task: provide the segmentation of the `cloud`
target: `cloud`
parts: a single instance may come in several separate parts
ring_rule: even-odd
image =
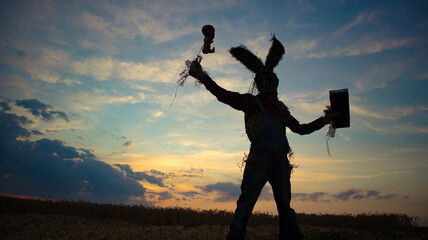
[[[165,177],[167,176],[167,174],[163,172],[153,169],[151,169],[150,172],[151,174]]]
[[[286,23],[285,28],[290,29],[299,29],[312,27],[317,25],[317,23],[307,23],[297,22],[296,24],[296,21],[292,20]]]
[[[252,52],[257,56],[264,61],[267,54],[270,46],[269,45],[270,43],[266,36],[267,34],[262,33],[255,39],[250,39],[246,41],[245,46]]]
[[[208,193],[215,192],[217,193],[217,197],[214,198],[214,202],[219,202],[236,201],[240,193],[240,186],[231,182],[216,182],[218,183],[206,185],[202,188],[203,190],[204,191]]]
[[[426,126],[412,122],[408,122],[407,117],[411,116],[414,117],[418,115],[423,115],[428,111],[428,107],[422,105],[416,106],[395,106],[390,108],[386,108],[379,110],[373,110],[367,109],[370,107],[355,104],[351,104],[350,109],[352,115],[357,115],[370,119],[360,121],[368,128],[376,131],[382,133],[406,133],[415,134],[413,133],[428,134],[428,129]],[[372,120],[382,120],[381,122],[377,122]]]
[[[366,190],[365,193],[366,198],[369,198],[373,196],[377,196],[379,195],[379,191],[373,190]]]
[[[155,44],[169,41],[191,33],[198,32],[200,31],[199,27],[193,27],[193,26],[177,24],[170,16],[165,16],[162,18],[156,18],[153,12],[148,11],[146,5],[142,8],[122,8],[115,6],[110,6],[110,10],[114,12],[115,24],[114,29],[116,33],[120,33],[126,36],[135,37],[137,34],[144,37],[149,37],[153,39]],[[110,32],[102,22],[100,19],[95,26],[103,27],[104,32],[108,33]],[[169,27],[174,24],[177,28]]]
[[[178,74],[177,69],[181,68],[183,64],[183,60],[178,58],[174,59],[170,59],[156,60],[145,63],[144,62],[124,61],[118,59],[114,59],[108,56],[109,57],[95,57],[78,60],[67,59],[64,63],[66,69],[73,74],[91,76],[95,79],[101,81],[107,80],[113,78],[117,78],[126,81],[144,81],[158,83],[170,83],[178,81]]]
[[[157,177],[152,175],[147,172],[135,172],[131,169],[130,165],[124,164],[117,164],[113,165],[116,166],[124,172],[128,178],[134,179],[140,181],[145,180],[150,183],[154,184],[160,187],[167,187],[164,183],[164,177]]]
[[[88,75],[93,76],[97,80],[102,81],[107,79],[112,76],[114,70],[117,65],[118,61],[113,59],[110,57],[101,58],[99,57],[93,57],[95,58],[90,58],[82,60],[74,60],[66,59],[69,61],[68,66],[69,70],[73,73],[79,75]]]
[[[305,39],[301,38],[294,41],[293,41],[286,46],[287,52],[287,54],[293,57],[294,58],[302,58],[307,57],[308,53],[314,50],[321,40],[320,38],[312,39]]]
[[[5,102],[0,102],[0,107],[1,107],[0,111],[7,111],[11,110],[11,109],[10,105],[6,102],[4,101]]]
[[[69,104],[69,107],[77,111],[98,111],[102,109],[106,104],[134,104],[146,101],[147,96],[143,93],[138,93],[127,95],[123,95],[118,93],[113,96],[105,91],[98,90],[100,91],[86,92],[76,92],[71,95],[64,96],[65,103]]]
[[[395,194],[381,194],[379,191],[371,189],[365,190],[351,188],[346,190],[333,194],[326,192],[301,193],[292,193],[292,197],[293,201],[302,201],[302,202],[306,201],[319,202],[330,202],[333,200],[348,201],[352,199],[356,201],[366,199],[382,200],[386,200],[397,197],[399,196]],[[411,197],[406,196],[402,199],[408,199]]]
[[[294,41],[291,45],[291,52],[294,51],[297,58],[301,58],[305,57],[312,58],[343,57],[348,56],[358,56],[379,53],[388,50],[413,46],[424,42],[423,38],[418,37],[397,35],[390,31],[386,30],[390,27],[387,19],[381,19],[388,16],[375,9],[374,11],[364,11],[358,14],[355,18],[332,33],[330,37],[326,36],[319,36],[309,40],[301,40]],[[382,27],[387,24],[389,27]]]
[[[66,84],[64,85],[70,86],[74,84],[78,85],[82,85],[83,83],[81,81],[73,79],[63,79],[58,82],[62,83]]]
[[[263,188],[259,197],[258,200],[265,201],[270,201],[274,200],[273,192],[271,186],[268,184],[266,184]]]
[[[103,33],[109,37],[113,37],[114,35],[111,28],[112,28],[111,24],[103,19],[102,17],[94,15],[86,11],[80,14],[80,18],[83,23],[90,28],[98,30],[98,31]]]
[[[158,200],[162,201],[165,200],[172,199],[175,197],[172,194],[167,191],[163,191],[163,192],[158,193],[159,197],[158,196]]]
[[[10,113],[6,113],[3,109],[0,113],[0,134],[1,144],[5,144],[6,146],[11,145],[11,149],[14,145],[17,137],[30,137],[32,132],[21,126],[29,125],[28,124],[32,123],[30,120],[23,116],[19,116]],[[6,109],[9,108],[9,104],[6,102],[2,102],[1,106],[6,106]],[[7,148],[4,148],[0,153],[4,153],[9,152]],[[2,160],[3,163],[3,157]]]
[[[377,196],[379,195],[379,191],[371,190],[367,190],[361,193],[356,194],[352,197],[354,200],[358,200],[365,199],[369,198],[373,196]]]
[[[385,120],[389,120],[392,122],[405,118],[405,117],[419,114],[423,114],[428,111],[428,107],[423,105],[415,106],[395,106],[390,108],[386,108],[379,110],[370,110],[368,106],[362,106],[354,103],[350,105],[350,110],[352,115],[358,115],[369,118],[374,119]],[[364,122],[367,126],[381,132],[385,131],[386,132],[398,131],[401,132],[424,132],[422,131],[414,131],[416,127],[420,130],[425,127],[420,127],[414,126],[410,123],[402,124],[398,126],[389,127],[382,130],[382,128],[375,129],[372,123]],[[383,127],[386,122],[382,121]]]
[[[333,197],[333,198],[338,200],[347,201],[355,194],[360,192],[360,190],[358,190],[351,188],[352,189],[345,190],[331,196]]]
[[[361,91],[365,92],[374,89],[379,88],[383,88],[387,87],[388,83],[400,77],[409,65],[411,60],[402,60],[398,61],[389,62],[381,64],[377,64],[367,71],[365,71],[359,78],[354,80],[355,86],[357,91]]]
[[[199,175],[189,174],[183,174],[182,177],[199,177]]]
[[[363,12],[361,13],[353,20],[352,21],[333,33],[333,38],[335,38],[343,35],[350,31],[353,28],[359,25],[364,23],[368,23],[372,22],[375,18],[376,16],[376,12],[372,11],[373,12]]]
[[[321,201],[329,201],[327,200],[321,200],[321,198],[322,198],[328,194],[329,193],[323,192],[316,192],[312,193],[292,193],[292,199],[295,201],[311,201],[316,202],[320,200]]]
[[[199,168],[191,168],[188,170],[181,170],[179,171],[183,172],[188,173],[183,175],[184,177],[184,175],[191,176],[201,176],[204,172],[204,170]]]
[[[428,127],[424,126],[418,126],[413,123],[399,124],[400,125],[387,126],[383,123],[381,128],[373,125],[374,124],[364,121],[363,120],[364,126],[365,124],[367,128],[372,129],[378,132],[385,133],[394,133],[392,134],[400,133],[404,133],[415,134],[413,133],[422,134],[428,134]]]
[[[144,197],[146,189],[134,179],[126,176],[110,165],[99,160],[90,150],[71,146],[60,140],[42,139],[35,141],[18,141],[17,138],[28,137],[33,133],[25,127],[32,122],[27,117],[5,112],[4,108],[0,113],[0,160],[0,186],[1,192],[5,193],[43,197],[48,196],[55,199],[79,199],[100,202],[126,202],[132,197]],[[37,101],[21,103],[32,110],[44,106]],[[3,102],[2,106],[8,104]]]
[[[180,192],[178,193],[189,198],[194,199],[196,198],[194,197],[201,195],[201,193],[196,191],[188,191],[184,192]]]
[[[172,142],[170,143],[173,144],[178,144],[184,146],[189,146],[203,148],[208,148],[212,147],[212,145],[206,142],[205,143],[200,141],[196,141],[182,140],[184,141],[180,141],[176,143]]]
[[[124,60],[110,56],[109,52],[89,57],[77,57],[69,52],[57,47],[51,47],[41,46],[31,52],[25,54],[20,57],[15,54],[7,53],[0,55],[0,62],[21,70],[27,73],[34,79],[53,84],[58,83],[63,83],[67,85],[76,84],[81,84],[81,81],[70,79],[71,78],[81,78],[81,76],[89,76],[99,81],[105,81],[113,78],[125,81],[139,81],[171,83],[178,80],[178,69],[182,68],[184,64],[182,56],[178,56],[157,60],[151,59],[149,62]],[[10,44],[10,48],[21,47]]]
[[[417,40],[412,38],[392,37],[388,37],[372,35],[362,35],[357,40],[350,44],[344,46],[344,43],[340,44],[334,44],[334,47],[323,46],[329,50],[319,52],[315,51],[308,54],[308,58],[321,58],[334,57],[355,56],[366,55],[381,52],[387,50],[393,49],[400,48],[412,45]]]
[[[128,148],[132,148],[133,146],[133,141],[131,140],[132,141],[128,141],[124,143],[124,146]]]
[[[152,117],[159,118],[164,116],[164,113],[161,111],[156,111],[158,112],[154,112],[152,115],[154,116]]]
[[[390,111],[385,114],[378,111],[374,111],[368,110],[363,107],[353,104],[350,107],[350,111],[354,114],[363,116],[371,118],[379,119],[384,120],[392,120],[396,119],[394,117],[390,115]]]
[[[114,22],[112,22],[110,27],[104,20],[97,18],[93,18],[91,24],[94,26],[107,33],[111,31],[126,37],[134,38],[138,36],[151,38],[155,44],[171,41],[186,35],[200,32],[200,26],[193,25],[182,19],[178,20],[177,15],[186,15],[190,17],[197,15],[204,14],[204,12],[211,11],[218,9],[229,8],[237,3],[233,0],[226,0],[222,1],[216,1],[199,3],[197,2],[179,1],[175,2],[167,1],[143,1],[139,5],[134,2],[131,6],[116,6],[109,4],[104,7],[114,16]]]
[[[397,197],[397,195],[395,194],[386,194],[388,195],[378,196],[377,195],[376,200],[385,200]]]
[[[49,105],[42,103],[36,99],[27,99],[25,100],[16,100],[15,104],[24,108],[28,109],[34,116],[38,117],[42,117],[43,120],[47,121],[51,121],[55,118],[58,117],[63,119],[64,121],[69,122],[69,121],[68,117],[66,113],[62,111],[48,110],[54,108],[50,105]]]
[[[26,99],[24,100],[9,101],[8,106],[10,112],[16,114],[25,116],[32,123],[29,126],[34,134],[32,135],[42,135],[48,132],[58,132],[66,130],[78,130],[92,128],[94,124],[90,123],[86,123],[81,120],[70,120],[69,115],[65,112],[57,109],[51,105],[43,103],[36,99]]]
[[[343,201],[347,201],[352,197],[353,200],[359,200],[366,199],[375,198],[375,200],[386,200],[397,197],[399,195],[393,194],[385,194],[381,195],[379,191],[375,190],[362,190],[350,188],[350,189],[345,190],[331,196],[334,199]]]
[[[206,185],[202,187],[201,187],[204,192],[209,193],[215,193],[217,194],[215,198],[214,197],[214,202],[221,202],[236,201],[238,198],[241,192],[240,186],[239,184],[235,184],[231,182],[217,182],[217,183]],[[271,186],[267,184],[263,188],[259,196],[258,200],[263,201],[270,201],[274,200]]]
[[[40,46],[36,43],[26,43],[28,44],[32,44],[34,50],[24,50],[26,51],[16,50],[21,52],[21,54],[17,54],[7,53],[0,55],[0,61],[15,68],[20,69],[26,71],[30,75],[32,79],[37,79],[49,83],[57,83],[60,79],[60,74],[63,70],[63,68],[67,66],[70,55],[69,53],[60,49],[48,48],[44,46]],[[16,47],[12,44],[8,43],[8,47],[13,48],[17,47],[21,48],[23,46],[16,46]]]

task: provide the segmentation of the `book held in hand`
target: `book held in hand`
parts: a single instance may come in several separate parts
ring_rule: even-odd
[[[329,91],[330,103],[333,112],[339,114],[338,116],[333,118],[332,122],[333,126],[333,128],[343,128],[350,127],[350,119],[349,102],[349,98],[348,89],[341,89],[339,90],[333,90]]]

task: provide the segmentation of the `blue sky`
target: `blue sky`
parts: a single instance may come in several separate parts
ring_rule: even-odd
[[[428,32],[427,3],[423,1],[197,1],[65,1],[2,1],[0,9],[0,81],[1,139],[0,192],[6,194],[106,202],[137,203],[160,206],[177,206],[234,210],[242,174],[237,164],[248,152],[249,142],[246,138],[242,113],[220,103],[203,87],[194,87],[194,79],[189,78],[183,88],[179,86],[174,105],[170,107],[185,60],[195,58],[203,42],[201,27],[208,23],[216,27],[215,53],[203,56],[202,65],[218,84],[232,91],[247,93],[253,75],[228,54],[228,48],[243,44],[264,60],[273,34],[285,45],[286,55],[275,70],[280,80],[279,95],[299,122],[306,123],[319,117],[328,101],[328,90],[349,88],[352,127],[338,130],[336,137],[329,141],[331,156],[327,154],[325,139],[327,127],[305,137],[286,131],[295,155],[293,162],[299,166],[292,175],[293,208],[298,212],[333,213],[396,212],[421,217],[421,224],[428,224],[427,191],[428,102],[426,97],[428,74]],[[266,186],[255,210],[277,213],[270,189]]]

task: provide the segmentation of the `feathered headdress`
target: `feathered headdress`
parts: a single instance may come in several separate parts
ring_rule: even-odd
[[[282,58],[285,52],[283,45],[277,40],[275,36],[271,40],[272,44],[269,50],[268,54],[266,58],[265,64],[263,64],[262,60],[255,55],[248,49],[243,45],[236,47],[231,48],[229,51],[232,55],[235,58],[239,61],[248,69],[254,73],[259,74],[265,72],[273,72],[273,70],[278,64]]]

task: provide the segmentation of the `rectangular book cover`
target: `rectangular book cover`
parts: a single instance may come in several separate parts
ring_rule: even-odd
[[[330,101],[331,107],[333,112],[338,113],[339,113],[339,116],[333,118],[332,122],[334,128],[343,128],[350,127],[350,119],[349,102],[349,98],[348,89],[342,89],[338,90],[333,90],[329,91]]]

